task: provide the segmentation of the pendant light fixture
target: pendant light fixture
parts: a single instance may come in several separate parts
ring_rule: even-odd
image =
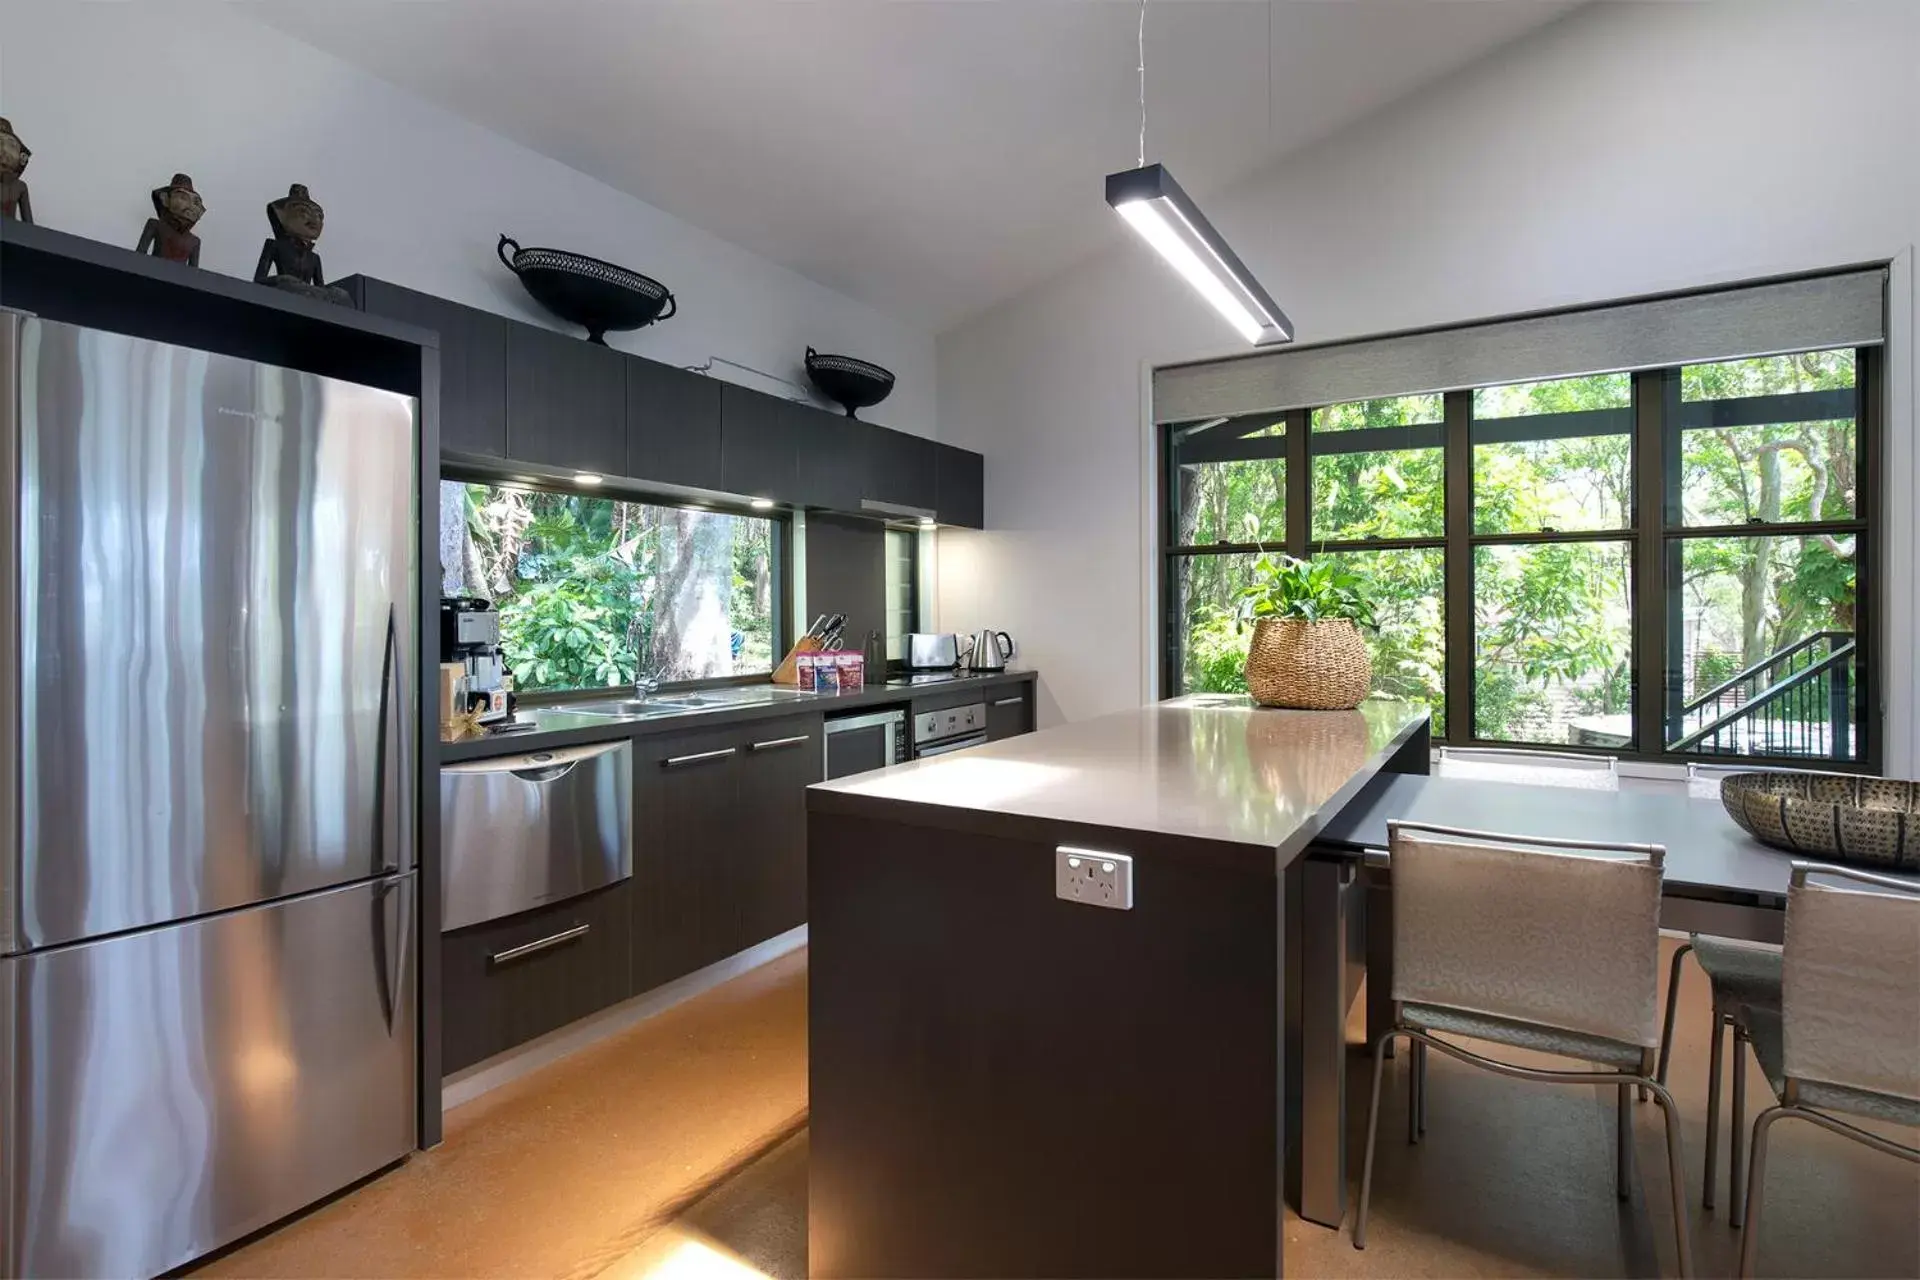
[[[1139,17],[1138,59],[1140,118],[1138,167],[1106,176],[1106,202],[1251,344],[1262,345],[1292,341],[1293,324],[1161,163],[1146,164],[1145,29],[1146,1],[1142,0]]]

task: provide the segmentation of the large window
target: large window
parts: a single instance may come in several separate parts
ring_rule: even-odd
[[[1717,756],[1874,763],[1871,685],[1871,466],[1877,348],[1863,347],[1536,381],[1174,423],[1163,427],[1166,691],[1240,690],[1251,626],[1234,607],[1260,553],[1337,557],[1365,580],[1381,626],[1371,637],[1376,691],[1430,702],[1441,741],[1585,747],[1649,757]]]
[[[443,592],[491,598],[501,613],[502,647],[518,689],[540,691],[621,686],[646,673],[672,682],[767,674],[774,664],[782,526],[772,519],[681,507],[657,506],[605,497],[447,480],[441,483],[440,535]]]

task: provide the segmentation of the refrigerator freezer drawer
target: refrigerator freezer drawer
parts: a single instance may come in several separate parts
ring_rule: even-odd
[[[442,820],[442,930],[448,932],[559,901],[618,882],[632,873],[632,747],[623,740],[444,765],[440,769]]]
[[[400,1158],[414,1146],[416,1130],[415,880],[409,873],[172,926],[0,961],[0,1008],[11,1013],[12,1061],[0,1064],[7,1164],[0,1172],[4,1274],[12,1276],[148,1276],[168,1270],[295,1211]]]

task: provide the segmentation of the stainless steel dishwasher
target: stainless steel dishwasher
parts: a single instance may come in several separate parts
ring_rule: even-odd
[[[450,931],[572,897],[619,881],[632,873],[632,772],[630,743],[624,740],[446,764],[441,767],[442,845],[442,931]]]

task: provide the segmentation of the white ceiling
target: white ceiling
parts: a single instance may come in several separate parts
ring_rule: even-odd
[[[1136,6],[1117,0],[676,0],[328,0],[256,0],[247,11],[370,72],[825,285],[936,331],[966,319],[1113,241],[1119,224],[1103,203],[1102,175],[1135,164],[1137,139]],[[1148,160],[1161,160],[1200,198],[1454,70],[1574,7],[1571,0],[1155,0],[1147,14]]]

